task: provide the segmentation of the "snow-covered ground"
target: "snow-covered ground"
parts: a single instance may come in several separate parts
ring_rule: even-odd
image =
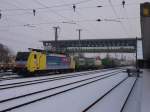
[[[100,72],[92,72],[88,73],[90,72],[84,73],[79,73],[81,74],[77,73],[77,74],[72,73],[74,74],[69,74],[61,76],[53,77],[48,77],[41,79],[39,79],[35,80],[37,79],[25,81],[15,83],[1,84],[0,85],[0,90],[4,89],[5,88],[10,88],[15,86],[16,87],[25,86],[29,85],[28,86],[32,84],[33,86],[33,84],[42,83],[51,82],[49,81],[53,82],[51,81],[61,80],[69,78],[73,78],[77,77],[81,78],[79,77],[83,78],[81,77],[87,77],[85,76],[90,77],[97,75],[95,76],[104,75],[110,73],[117,72],[115,71],[112,71],[108,72],[103,72],[101,75]],[[117,71],[118,73],[118,70]]]
[[[62,99],[67,103],[64,106],[65,109],[66,107],[66,111],[62,111],[65,112],[70,112],[71,110],[74,106],[71,102],[73,101],[71,100],[76,100],[76,104],[78,102],[80,102],[79,105],[76,105],[77,107],[81,105],[81,101],[84,105],[82,108],[87,106],[86,101],[86,97],[89,104],[91,100],[95,99],[100,95],[102,95],[123,79],[127,76],[122,74],[118,74],[118,75],[110,77],[106,79],[98,81],[94,83],[84,86],[81,87],[71,91],[66,92],[60,95],[54,96],[50,98],[47,99],[42,101],[40,101],[43,105],[43,106],[50,103],[43,103],[50,100],[47,100],[49,99],[53,102],[53,97],[55,97],[54,98],[56,102],[55,106],[56,105],[61,102],[60,99]],[[57,89],[42,93],[34,95],[30,95],[32,96],[26,98],[26,97],[7,103],[7,102],[0,105],[0,109],[3,109],[20,104],[39,98],[46,96],[62,91],[79,85],[82,84],[89,82],[90,81],[86,81],[84,82],[67,86]],[[55,105],[47,106],[49,107],[55,112],[61,111],[62,110],[57,110],[57,108],[53,109],[52,107]],[[71,104],[70,106],[72,108],[68,109],[67,109],[69,104]],[[74,112],[79,108],[74,108],[75,111],[71,111]],[[82,101],[82,96],[84,96],[83,99]],[[33,107],[35,107],[34,105],[33,103]],[[78,96],[79,94],[80,96],[80,97]],[[61,98],[58,97],[61,96]],[[69,96],[67,95],[70,94]],[[64,104],[59,104],[62,105]],[[45,108],[47,107],[42,107]],[[83,101],[85,102],[82,102]]]
[[[82,80],[89,78],[90,78],[102,75],[109,73],[112,73],[109,71],[105,72],[99,73],[83,76],[77,77],[65,79],[53,81],[51,81],[43,83],[36,84],[32,85],[28,85],[23,87],[19,87],[10,89],[7,89],[1,90],[0,95],[0,99],[2,100],[7,98],[11,98],[17,96],[25,94],[28,92],[29,93],[42,90],[45,89],[46,89],[58,86],[69,83],[77,81]]]
[[[141,103],[142,91],[142,86],[143,78],[142,77],[138,78],[138,79],[134,88],[133,87],[133,91],[129,97],[129,98],[124,108],[123,112],[141,112],[141,107],[142,101]]]
[[[121,109],[131,89],[135,80],[135,76],[133,79],[133,77],[128,79],[120,85],[104,98],[95,105],[90,109],[86,112],[98,112],[98,110],[102,111],[103,112],[120,112]]]
[[[82,108],[87,106],[86,98],[90,98],[90,100],[88,102],[89,105],[92,99],[93,101],[100,95],[102,95],[112,88],[114,86],[117,84],[126,77],[127,77],[127,74],[125,73],[119,73],[118,75],[112,76],[108,78],[104,79],[98,81],[76,89],[71,91],[66,92],[63,94],[61,94],[66,96],[66,97],[61,96],[66,99],[70,99],[74,98],[79,102],[81,98],[81,97],[78,97],[78,95],[84,96],[85,95],[87,97],[83,97],[85,99],[81,100],[85,102],[84,106]],[[69,83],[85,79],[97,76],[100,76],[99,78],[106,77],[101,75],[112,72],[112,71],[104,71],[106,72],[101,72],[89,75],[77,77],[65,79],[48,82],[29,86],[19,87],[11,89],[1,90],[0,95],[0,101],[10,98],[22,95],[33,92],[39,91],[45,89],[51,88]],[[26,97],[21,98],[17,100],[13,100],[8,102],[4,102],[0,104],[0,109],[2,110],[7,108],[10,107],[25,103],[29,101],[53,94],[70,88],[75,87],[79,85],[87,83],[92,81],[96,79],[91,79],[83,82],[77,83],[63,87],[37,94]],[[54,96],[55,99],[58,100],[57,103],[59,103],[59,98],[60,97],[57,97],[62,95]],[[68,97],[66,95],[71,92],[71,95],[74,95]],[[67,102],[71,105],[71,101],[65,101]],[[39,102],[47,101],[47,99],[41,101]],[[82,105],[75,105],[80,107]],[[53,97],[49,98],[48,99],[53,99]],[[73,94],[78,94],[77,96]],[[68,109],[66,108],[64,104],[64,108]],[[74,92],[74,91],[78,91],[79,92]],[[76,112],[77,107],[76,109],[74,109]],[[52,102],[54,101],[52,100],[51,100]],[[114,71],[116,70],[112,70]],[[45,104],[44,102],[43,104]],[[69,109],[68,111],[70,111]]]
[[[0,81],[0,85],[12,83],[15,83],[27,81],[40,80],[41,79],[52,78],[60,76],[63,76],[75,74],[87,73],[100,72],[109,72],[116,71],[116,69],[114,70],[109,69],[111,70],[108,69],[103,69],[101,70],[88,71],[78,72],[71,73],[65,74],[52,74],[45,76],[35,77],[31,77],[19,79],[15,79],[11,80]],[[3,78],[5,77],[4,75]],[[117,70],[119,70],[118,68]]]
[[[105,77],[105,76],[100,76],[108,73],[109,73],[113,71],[118,71],[116,70],[109,70],[111,71],[106,71],[97,73],[93,73],[93,75],[91,71],[91,75],[87,75],[78,77],[76,77],[65,79],[58,80],[42,83],[26,86],[9,89],[1,90],[0,93],[0,101],[7,99],[34,92],[52,88],[66,84],[98,76],[100,77],[87,80],[83,82],[74,83],[70,85],[63,86],[55,89],[53,89],[36,94],[30,95],[31,96],[22,97],[17,99],[4,102],[0,103],[0,111],[9,108],[22,104],[32,101],[36,99],[39,99],[43,97],[48,96],[50,96],[42,100],[17,108],[16,108],[10,111],[13,112],[42,112],[40,111],[49,112],[81,112],[95,101],[106,93],[127,77],[127,73],[123,72],[117,74],[101,80],[97,80],[98,79]],[[122,83],[114,89],[101,100],[86,112],[120,112],[120,110],[124,103],[130,91],[135,80],[135,77],[131,77],[129,78],[128,78]],[[130,101],[132,102],[133,97],[129,97],[129,100],[125,106],[125,108],[124,112],[129,112],[134,109],[128,109],[129,107]],[[85,85],[74,89],[61,93],[62,94],[52,95],[57,93],[80,85]],[[98,81],[86,85],[83,84],[96,80]],[[35,78],[31,78],[34,79],[40,79],[44,77],[37,77]],[[43,78],[48,77],[57,77],[55,76],[46,76]],[[130,96],[134,96],[133,92]],[[19,81],[19,79],[15,79],[18,81]],[[136,90],[137,85],[134,90]],[[64,75],[66,74],[62,74],[62,76]],[[12,84],[13,82],[14,80],[12,80]],[[11,83],[11,81],[8,82]]]
[[[142,70],[144,71],[143,74],[142,90],[142,94],[141,105],[142,103],[141,108],[141,112],[150,112],[150,69],[144,69],[146,70]]]

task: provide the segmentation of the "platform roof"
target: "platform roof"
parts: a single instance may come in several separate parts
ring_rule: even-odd
[[[43,46],[45,47],[50,46],[54,47],[60,50],[63,50],[73,52],[79,52],[77,51],[86,52],[103,52],[107,51],[112,52],[135,52],[136,44],[136,38],[116,38],[112,39],[91,39],[75,40],[60,40],[56,41],[54,40],[48,41],[50,40],[40,41],[43,42]],[[117,49],[113,47],[118,47]],[[104,47],[107,47],[105,50]]]
[[[94,47],[109,46],[135,46],[136,44],[136,38],[117,38],[115,39],[85,39],[78,41],[80,40],[57,40],[59,41],[51,40],[52,41],[46,40],[42,41],[44,46],[49,45],[49,44],[53,46],[56,46],[56,42],[58,47],[80,47],[78,46],[83,47]]]

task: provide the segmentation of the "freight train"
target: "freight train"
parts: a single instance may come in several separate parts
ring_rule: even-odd
[[[30,51],[28,52],[18,52],[16,58],[15,67],[13,71],[18,74],[20,75],[31,76],[37,74],[43,73],[52,72],[58,73],[79,71],[91,69],[98,69],[101,65],[100,60],[92,58],[79,58],[71,56],[64,54],[53,53],[49,53],[43,50],[34,49],[30,49]]]

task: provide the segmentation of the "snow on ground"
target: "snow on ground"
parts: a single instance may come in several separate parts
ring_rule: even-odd
[[[17,78],[21,76],[15,75],[7,75],[5,76],[1,76],[0,78],[0,82],[4,82],[3,81],[8,79],[11,78]]]
[[[57,78],[64,77],[68,76],[66,77],[70,76],[74,76],[77,75],[75,76],[82,75],[94,75],[92,74],[103,72],[108,73],[112,72],[117,71],[119,70],[108,71],[110,72],[107,71],[109,70],[105,71],[92,71],[88,72],[90,71],[84,72],[71,73],[67,74],[59,74],[55,75],[57,74],[48,76],[35,77],[27,78],[17,79],[6,81],[8,80],[4,81],[3,80],[3,85],[1,82],[0,86],[2,86],[6,84],[6,85],[9,84],[9,85],[12,84],[14,85],[16,83],[25,83],[25,82],[29,83],[29,81],[33,81],[46,80],[52,78]],[[6,82],[10,82],[11,83],[6,83]]]
[[[105,93],[115,85],[127,76],[128,75],[124,75],[124,73],[122,73],[115,76],[113,76],[109,78],[101,80],[95,83],[90,84],[83,87],[78,88],[56,96],[42,100],[39,102],[34,103],[17,109],[11,111],[14,112],[43,112],[41,111],[48,112],[80,112],[98,98]]]
[[[131,95],[130,95],[128,100],[124,108],[123,112],[141,112],[141,104],[142,90],[142,85],[143,79],[141,76],[139,79],[138,77],[137,83],[136,81],[135,87],[134,87],[132,92]]]
[[[130,91],[135,80],[135,78],[131,77],[133,78],[128,78],[125,82],[120,85],[109,94],[95,105],[88,111],[86,112],[96,112],[100,111],[105,112],[120,112],[121,109]]]
[[[2,78],[14,76],[18,76],[18,75],[11,72],[4,72],[0,73],[0,78]]]
[[[141,112],[150,112],[150,69],[145,69],[143,73],[143,77],[142,92],[142,98],[141,102],[142,104],[141,108]]]
[[[49,112],[81,112],[88,106],[92,103],[109,90],[119,82],[127,76],[127,74],[122,72],[115,76],[110,77],[91,84],[69,91],[65,93],[42,100],[38,102],[33,103],[29,105],[24,106],[17,109],[11,110],[11,112],[42,112],[40,111]],[[143,77],[139,78],[133,91],[126,104],[123,112],[149,112],[150,108],[149,104],[150,100],[150,91],[149,87],[150,83],[150,70],[144,70]],[[91,108],[88,112],[120,112],[117,110],[120,110],[121,106],[124,102],[124,101],[127,96],[135,78],[128,78],[124,83],[119,86],[105,97],[101,101]],[[24,94],[31,92],[33,92],[57,86],[68,83],[73,82],[95,76],[102,75],[109,72],[115,71],[117,70],[109,70],[111,71],[107,71],[88,75],[87,76],[75,77],[71,79],[63,79],[59,81],[46,82],[46,83],[31,85],[33,86],[27,86],[11,89],[5,90],[1,90],[0,93],[0,101],[6,98],[9,98]],[[79,84],[74,84],[69,86],[58,88],[58,89],[38,94],[28,97],[21,98],[15,101],[12,101],[8,103],[1,103],[0,106],[0,110],[3,109],[33,100],[39,98],[43,96],[52,94],[78,85],[84,83],[77,83]],[[58,77],[56,76],[45,76],[43,77],[38,77],[22,79],[10,80],[11,81],[1,82],[0,84],[14,83],[15,82],[25,81],[37,79],[42,79],[50,77]],[[68,74],[62,74],[59,76],[63,76],[73,74],[77,74],[75,73],[70,73]],[[90,79],[92,80],[87,81],[83,82],[85,83],[95,79]],[[81,72],[84,73],[86,72]]]
[[[60,80],[60,77],[62,79],[74,77],[83,77],[96,75],[97,73],[101,73],[99,72],[86,72],[88,73],[84,73],[78,74],[80,73],[76,74],[71,74],[69,75],[67,74],[63,76],[50,77],[36,80],[23,81],[19,83],[10,83],[7,85],[8,84],[3,84],[1,85],[0,83],[0,89],[3,88],[15,86],[27,84],[32,83],[34,83],[37,82],[35,83],[40,82],[50,80],[48,81],[52,80],[50,81],[58,79]],[[110,72],[105,72],[105,75],[107,73],[111,73],[114,71]],[[84,76],[85,75],[87,76]]]
[[[101,70],[88,71],[78,72],[71,73],[65,74],[51,74],[48,76],[32,77],[24,78],[20,79],[16,79],[10,80],[0,81],[0,85],[14,83],[16,83],[24,81],[30,81],[43,79],[48,78],[52,78],[60,76],[63,76],[76,74],[87,73],[100,71],[98,72],[109,72],[116,71],[119,69],[111,70],[107,69],[103,69]]]
[[[90,78],[96,76],[102,75],[110,72],[104,72],[102,73],[98,73],[91,75],[77,77],[65,79],[53,81],[41,83],[37,84],[31,85],[20,87],[9,89],[7,89],[1,90],[0,95],[0,99],[2,100],[8,98],[14,97],[20,95],[26,94],[27,92],[29,93],[45,89],[55,87],[60,85],[69,83],[85,79]],[[121,73],[124,74],[126,73]]]

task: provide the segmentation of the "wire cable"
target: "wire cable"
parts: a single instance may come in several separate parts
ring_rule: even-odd
[[[119,17],[111,1],[112,0],[108,0],[111,7],[117,19],[118,17],[119,19]],[[121,26],[123,31],[124,31],[125,34],[128,34],[129,37],[129,35],[125,27],[122,22],[121,20],[120,25]]]
[[[36,8],[34,9],[38,10],[39,9],[40,10],[45,9],[49,9],[53,8],[62,7],[71,6],[73,4],[77,4],[75,5],[80,4],[86,3],[90,1],[94,1],[92,0],[83,0],[75,3],[73,3],[63,4],[50,6],[43,7],[41,8],[42,7]],[[24,10],[34,10],[30,8],[17,8],[15,9],[3,9],[3,11],[11,11]],[[38,4],[44,5],[42,3],[38,1],[36,1],[40,3]]]
[[[129,27],[130,31],[133,32],[133,26],[129,20],[128,12],[127,11],[126,7],[123,8],[127,18],[127,20]]]
[[[79,23],[88,22],[120,22],[122,20],[129,19],[129,18],[105,18],[101,19],[93,18],[95,19],[90,19],[80,20],[66,21],[54,21],[48,22],[34,23],[28,24],[30,23],[17,25],[12,25],[8,26],[11,28],[20,27],[29,27],[33,28],[39,25],[49,25],[50,26],[54,24],[59,24],[63,23],[66,24],[70,24],[77,25],[78,24],[79,26]],[[134,20],[137,19],[141,19],[138,17],[134,17],[130,19],[132,19]],[[7,26],[0,26],[0,27],[5,28],[9,27]]]
[[[75,5],[79,4],[88,3],[86,2],[95,1],[93,0],[84,0],[79,2],[73,3],[63,4],[51,6],[42,7],[34,8],[36,10],[41,10],[50,9],[64,7],[72,6],[74,3]],[[0,9],[3,11],[30,11],[34,9],[32,8],[18,8],[14,9]],[[107,7],[111,7],[108,5],[102,5],[104,6],[100,5],[96,5],[98,6],[83,7],[80,7],[77,9],[81,9],[94,8]],[[128,5],[140,5],[140,3],[131,3],[129,4],[125,4]],[[114,5],[113,6],[117,7],[122,5],[120,4],[116,4]],[[66,8],[65,10],[67,10]],[[69,8],[68,10],[70,10]]]

